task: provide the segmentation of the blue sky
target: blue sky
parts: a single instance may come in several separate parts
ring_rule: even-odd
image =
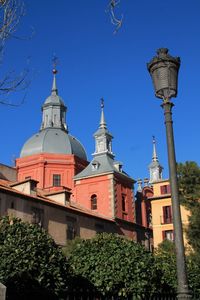
[[[54,52],[59,59],[57,81],[59,93],[68,108],[67,119],[70,133],[78,138],[85,147],[89,161],[94,150],[94,143],[93,134],[98,127],[100,116],[100,98],[105,97],[105,115],[108,127],[113,136],[113,150],[117,159],[123,162],[125,171],[135,179],[148,177],[148,171],[147,167],[151,160],[152,152],[152,135],[156,136],[159,159],[164,168],[164,178],[168,177],[166,142],[163,112],[160,106],[161,101],[155,98],[150,77],[146,68],[146,64],[155,54],[157,48],[166,47],[170,49],[170,54],[181,57],[181,66],[179,76],[179,88],[178,97],[172,101],[176,104],[173,109],[174,129],[177,161],[195,160],[200,163],[199,139],[200,125],[199,111],[200,61],[200,2],[196,0],[191,1],[183,0],[172,1],[146,0],[135,1],[131,0],[122,0],[116,12],[117,16],[124,16],[123,25],[117,34],[113,34],[114,27],[105,11],[109,0],[25,0],[26,13],[16,34],[22,37],[29,37],[34,27],[34,37],[23,39],[11,39],[7,42],[1,75],[10,69],[19,72],[24,68],[28,58],[31,77],[31,83],[26,93],[25,103],[17,108],[1,105],[0,109],[1,129],[1,153],[0,161],[5,164],[11,165],[14,158],[19,157],[20,150],[27,139],[39,130],[41,122],[41,107],[45,99],[50,93],[52,82],[52,66],[51,62]],[[14,94],[9,100],[15,102],[21,99],[22,94]]]

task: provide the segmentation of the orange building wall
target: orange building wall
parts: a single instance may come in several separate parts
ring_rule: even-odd
[[[130,226],[128,226],[128,222],[135,223],[133,193],[133,180],[117,173],[106,174],[74,180],[74,176],[85,168],[88,164],[88,162],[84,161],[73,155],[41,153],[34,155],[16,159],[16,166],[18,173],[18,181],[22,181],[29,177],[38,181],[37,187],[46,191],[59,190],[63,187],[70,188],[72,193],[70,201],[71,205],[81,209],[86,212],[88,211],[93,213],[98,216],[113,220],[116,218],[122,219],[127,225],[124,225],[119,229],[120,233],[125,235],[131,238],[135,238],[135,229]],[[53,174],[61,174],[61,186],[57,187],[53,187]],[[91,210],[91,195],[97,195],[97,209]],[[125,195],[125,210],[122,209],[122,195]]]
[[[86,179],[76,180],[76,184],[74,194],[74,201],[78,201],[79,204],[88,209],[91,209],[91,196],[95,193],[97,196],[98,206],[96,211],[100,214],[108,217],[113,218],[117,217],[125,220],[133,222],[134,220],[134,214],[133,195],[132,184],[117,180],[116,179],[114,174],[109,174],[107,175],[103,175],[92,177],[84,178]],[[126,210],[122,212],[122,194],[125,195],[126,203]]]
[[[126,184],[126,182],[123,182],[117,181],[115,185],[116,185],[116,217],[124,219],[124,220],[133,222],[135,218],[134,217],[134,210],[133,195],[133,191],[131,186]],[[125,198],[125,212],[122,208],[122,194]]]
[[[153,187],[154,195],[151,200],[152,216],[152,223],[154,242],[154,247],[157,247],[159,243],[163,242],[163,231],[173,230],[174,229],[173,222],[164,224],[163,219],[163,207],[166,206],[171,206],[172,204],[171,198],[171,194],[167,194],[161,195],[160,188],[162,185],[166,185],[170,183],[169,182],[168,180],[163,181],[156,183],[153,184]],[[184,230],[188,225],[188,223],[189,211],[184,208],[186,207],[181,206],[181,211],[182,225]],[[186,247],[187,245],[187,240],[185,234],[184,235],[184,243]]]
[[[106,217],[113,218],[114,216],[114,208],[113,185],[113,179],[111,175],[99,175],[101,176],[89,177],[84,179],[78,180],[75,181],[75,187],[73,201],[77,202],[80,206],[84,207],[87,209],[91,210],[91,196],[94,194],[98,195],[97,196],[97,210],[93,210],[97,213],[103,216],[108,216]]]
[[[57,154],[41,153],[43,154],[38,154],[26,157],[16,159],[16,165],[18,172],[18,181],[23,181],[26,177],[30,177],[35,180],[39,181],[38,188],[51,190],[53,188],[52,186],[53,174],[61,174],[61,185],[73,189],[74,187],[73,176],[75,175],[86,167],[88,163],[73,155]]]

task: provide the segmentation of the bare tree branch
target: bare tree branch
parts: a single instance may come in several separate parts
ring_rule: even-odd
[[[0,0],[0,64],[3,64],[3,59],[5,48],[6,41],[11,38],[17,38],[22,39],[14,35],[16,31],[21,20],[25,13],[24,4],[23,0]],[[12,106],[18,106],[24,102],[24,98],[18,103],[13,103],[15,104],[9,102],[8,97],[11,93],[19,91],[25,90],[30,83],[28,79],[29,69],[24,69],[21,73],[16,75],[14,71],[6,73],[0,80],[0,104],[4,104]]]
[[[115,27],[115,29],[113,33],[116,34],[122,25],[123,20],[123,16],[122,14],[121,18],[116,17],[115,10],[118,5],[120,2],[120,0],[116,1],[118,0],[110,0],[108,6],[107,11],[106,9],[106,13],[109,13],[111,21],[111,22]]]

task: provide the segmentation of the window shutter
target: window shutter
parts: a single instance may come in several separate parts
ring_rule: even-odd
[[[161,194],[164,194],[165,193],[165,189],[164,186],[161,186],[160,188]]]
[[[171,186],[169,185],[167,185],[167,193],[170,194],[171,192]]]
[[[165,240],[165,231],[162,231],[162,239]]]
[[[165,225],[166,221],[166,211],[165,207],[166,206],[162,207],[163,211],[163,222]]]
[[[170,223],[172,220],[172,206],[169,206],[169,213]]]

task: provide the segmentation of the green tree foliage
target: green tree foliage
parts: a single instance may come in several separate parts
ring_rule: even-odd
[[[153,255],[145,250],[145,248],[133,241],[128,240],[119,236],[111,234],[103,233],[90,240],[83,240],[76,244],[76,246],[71,253],[69,259],[69,263],[73,271],[76,276],[81,276],[86,279],[94,285],[96,289],[104,294],[112,294],[121,296],[125,296],[134,292],[139,293],[145,292],[154,289],[151,285],[153,274]]]
[[[160,279],[160,283],[157,287],[157,291],[159,291],[159,286],[161,287],[161,291],[166,291],[164,290],[170,289],[171,292],[175,292],[177,288],[176,264],[175,246],[173,242],[165,240],[161,243],[160,243],[154,254],[155,256],[155,271]],[[186,256],[186,261],[188,278],[189,286],[190,291],[195,295],[196,299],[200,299],[200,256],[192,253]]]
[[[200,299],[200,271],[199,273],[200,267],[200,255],[192,254],[190,254],[187,258],[187,263],[188,277],[190,290],[196,295],[196,299]]]
[[[164,291],[170,288],[170,292],[175,292],[177,288],[176,262],[175,249],[174,243],[168,240],[164,240],[163,242],[159,244],[157,249],[156,249],[154,254],[155,262],[154,266],[155,268],[155,273],[156,271],[159,279],[160,277],[159,283],[157,287],[157,290]]]
[[[72,240],[67,240],[66,247],[65,245],[62,249],[63,254],[67,257],[71,256],[70,255],[77,246],[77,245],[81,243],[82,239],[81,238],[77,236],[78,237],[74,237],[76,238]]]
[[[67,286],[66,277],[68,270],[66,259],[51,237],[42,229],[38,226],[22,222],[20,219],[5,217],[0,219],[0,281],[7,286],[8,299],[47,299],[62,299],[62,293]]]
[[[177,166],[177,170],[179,186],[181,204],[185,205],[186,207],[190,209],[196,206],[198,198],[199,200],[200,198],[200,168],[196,162],[192,161],[187,161],[184,163],[179,163]]]
[[[185,206],[188,210],[189,209],[191,214],[189,218],[189,225],[186,231],[189,243],[195,251],[197,255],[200,255],[200,217],[199,219],[200,213],[200,168],[196,162],[190,161],[186,161],[185,164],[181,163],[177,165],[177,169],[179,185],[180,195],[181,204]]]
[[[194,208],[191,209],[191,214],[189,217],[189,225],[186,231],[189,242],[196,254],[197,256],[198,254],[200,259],[200,203],[197,203]]]

